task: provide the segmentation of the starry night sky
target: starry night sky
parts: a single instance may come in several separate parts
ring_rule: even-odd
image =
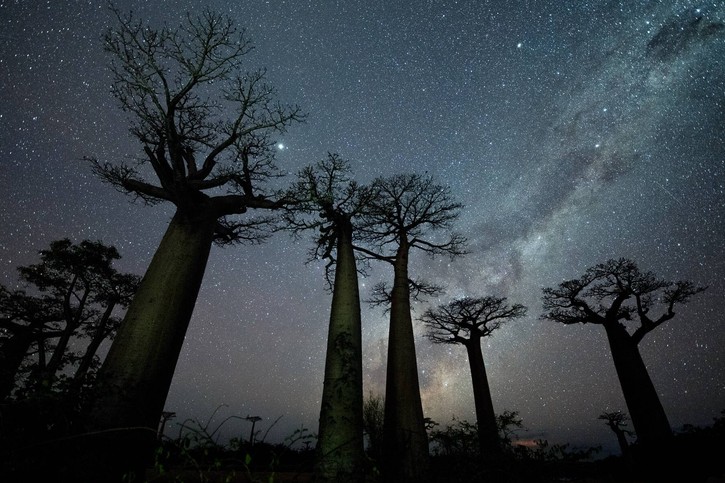
[[[175,25],[202,4],[229,15],[246,29],[257,47],[247,60],[250,71],[264,66],[282,101],[300,104],[310,117],[279,139],[278,165],[291,174],[333,151],[350,160],[360,182],[402,172],[431,173],[466,205],[457,226],[470,239],[470,255],[455,261],[413,256],[411,274],[448,287],[436,304],[461,296],[503,295],[530,308],[528,316],[503,327],[482,345],[496,411],[518,410],[528,430],[522,437],[615,449],[615,436],[597,417],[603,410],[626,410],[602,326],[566,326],[541,319],[541,288],[581,275],[588,266],[623,256],[667,279],[688,279],[710,288],[642,342],[642,353],[672,426],[709,424],[725,406],[725,4],[719,1],[381,1],[149,1],[121,0],[116,5],[154,23]],[[173,212],[173,206],[143,206],[94,178],[83,156],[118,162],[142,155],[141,147],[128,135],[129,123],[110,93],[109,59],[99,38],[113,20],[103,1],[0,1],[0,282],[17,287],[15,267],[37,261],[37,252],[57,238],[98,239],[117,246],[123,257],[118,268],[143,274]],[[267,438],[278,441],[302,425],[316,431],[330,298],[325,288],[323,263],[306,263],[310,240],[294,241],[281,233],[262,246],[214,248],[166,406],[181,421],[190,416],[205,421],[221,403],[216,422],[230,415],[261,415],[263,431],[278,415],[285,415]],[[443,424],[453,417],[475,420],[468,364],[463,346],[432,346],[415,323],[424,414]],[[365,392],[384,393],[387,317],[380,309],[363,309]],[[362,282],[364,298],[375,283],[392,277],[388,267],[374,267]],[[249,423],[231,420],[223,428],[223,437],[249,434]],[[427,307],[418,303],[414,316]]]

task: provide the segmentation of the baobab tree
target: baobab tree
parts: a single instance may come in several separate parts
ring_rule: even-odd
[[[604,411],[598,417],[598,419],[603,420],[608,427],[615,433],[623,457],[628,455],[629,444],[627,440],[627,435],[631,435],[633,433],[626,429],[629,418],[626,414],[620,411],[614,411],[610,412]]]
[[[453,200],[449,188],[435,183],[431,177],[414,174],[407,174],[377,179],[371,184],[377,194],[366,207],[359,230],[366,246],[356,248],[368,257],[388,263],[393,267],[394,277],[390,297],[390,320],[385,400],[383,470],[388,481],[425,481],[428,477],[428,446],[421,401],[411,313],[409,263],[410,250],[419,250],[433,256],[442,255],[454,257],[465,253],[465,239],[461,235],[448,233],[436,238],[440,231],[448,231],[459,215],[462,205]]]
[[[506,321],[522,317],[526,314],[527,308],[520,304],[507,305],[506,298],[488,296],[477,298],[466,297],[435,308],[428,308],[420,318],[427,328],[427,337],[432,343],[447,344],[461,344],[466,348],[468,356],[472,380],[480,450],[483,457],[488,459],[502,452],[495,413],[481,348],[481,339],[490,336]]]
[[[355,219],[375,195],[372,189],[360,185],[350,178],[350,164],[335,154],[329,154],[327,158],[301,171],[297,182],[286,196],[289,202],[286,212],[286,228],[296,233],[313,229],[317,234],[313,258],[327,261],[326,272],[332,292],[323,389],[318,432],[316,473],[319,481],[361,481],[364,474],[362,365],[362,345],[360,303],[357,266],[353,247]],[[334,281],[329,279],[334,272]]]
[[[642,272],[632,260],[622,258],[617,260],[611,259],[604,263],[589,268],[581,278],[564,281],[557,288],[544,288],[543,304],[546,311],[541,318],[565,324],[589,323],[603,326],[607,335],[612,357],[638,441],[644,448],[653,448],[665,445],[672,439],[672,431],[666,415],[639,351],[638,345],[647,334],[675,316],[675,306],[687,304],[691,297],[706,289],[687,281],[672,282],[657,278],[652,272]]]
[[[226,17],[206,10],[198,16],[187,15],[185,22],[176,29],[147,25],[114,9],[117,24],[104,35],[105,48],[112,58],[113,94],[133,120],[130,132],[139,143],[143,156],[131,164],[91,159],[95,174],[121,191],[151,203],[168,202],[176,206],[174,214],[99,373],[97,398],[89,417],[89,429],[142,428],[147,438],[155,433],[203,277],[212,243],[259,243],[265,235],[269,217],[238,218],[252,209],[277,209],[282,202],[263,188],[264,181],[279,174],[274,165],[273,136],[304,117],[299,108],[277,102],[275,90],[266,83],[264,70],[242,73],[243,59],[253,49],[249,39]]]

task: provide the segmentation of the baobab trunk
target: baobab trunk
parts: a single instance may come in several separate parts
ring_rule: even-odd
[[[112,472],[139,461],[147,449],[146,444],[153,441],[202,280],[213,239],[216,218],[205,213],[192,216],[177,211],[170,223],[120,327],[99,373],[88,423],[89,429],[102,432],[111,438],[103,444],[118,444],[117,452],[105,450],[103,454],[114,460],[105,463]]]
[[[482,458],[489,460],[495,458],[500,452],[500,445],[494,409],[480,344],[480,339],[472,338],[465,345],[467,350],[471,372],[476,415],[478,426],[478,435]]]
[[[625,433],[621,428],[613,427],[613,431],[615,432],[622,456],[627,457],[628,453],[629,445]]]
[[[337,257],[328,335],[324,382],[318,434],[316,471],[318,481],[362,481],[364,460],[363,435],[362,351],[360,303],[357,271],[352,242],[352,228],[349,221],[343,220],[337,224]]]
[[[391,295],[390,326],[389,332],[383,441],[384,447],[384,475],[387,482],[420,482],[429,480],[428,463],[428,444],[420,395],[419,382],[411,315],[408,270],[408,256],[409,246],[407,240],[402,240],[397,251],[394,266],[394,282]]]
[[[650,448],[663,447],[670,441],[673,435],[669,422],[636,344],[626,330],[619,322],[604,324],[608,338],[611,352],[622,390],[637,437],[639,443],[644,447]]]

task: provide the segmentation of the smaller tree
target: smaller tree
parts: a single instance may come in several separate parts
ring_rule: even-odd
[[[496,415],[496,422],[502,448],[510,452],[513,451],[513,439],[519,431],[524,430],[523,421],[519,416],[519,411],[514,411],[504,410],[503,413]]]
[[[426,310],[421,319],[427,328],[427,338],[434,343],[463,345],[467,350],[472,379],[480,450],[483,457],[490,457],[501,452],[497,423],[481,348],[481,339],[490,336],[506,321],[525,316],[527,308],[520,304],[507,305],[505,298],[487,296],[479,298],[463,298],[444,305]]]
[[[0,400],[8,398],[15,387],[16,379],[20,372],[21,367],[33,344],[45,344],[45,339],[59,333],[52,327],[60,318],[57,308],[47,300],[51,297],[41,297],[29,295],[23,290],[10,291],[4,286],[0,285]]]
[[[614,432],[617,438],[620,449],[623,456],[627,456],[629,447],[627,436],[633,434],[632,432],[626,429],[629,418],[625,413],[619,411],[609,412],[604,411],[598,417],[599,420],[604,420],[606,425]]]
[[[69,455],[87,455],[78,449],[79,437],[67,438],[81,430],[82,417],[88,406],[89,394],[100,359],[97,354],[101,342],[113,337],[118,323],[117,313],[127,304],[139,283],[139,276],[117,272],[112,263],[121,257],[114,247],[86,240],[76,244],[67,239],[51,242],[49,249],[40,250],[40,262],[18,268],[24,290],[10,290],[0,285],[0,395],[3,400],[0,436],[0,472],[7,481],[24,480],[62,480],[97,481],[79,476],[70,477],[66,472],[75,465],[69,462]]]
[[[3,332],[0,358],[3,362],[2,379],[3,396],[8,396],[19,374],[21,364],[24,360],[29,372],[25,382],[25,392],[55,391],[60,380],[69,380],[70,384],[63,389],[72,389],[76,398],[97,363],[96,353],[102,342],[112,336],[119,321],[113,314],[116,307],[127,305],[139,283],[139,276],[117,272],[111,264],[121,257],[115,247],[86,240],[76,245],[66,238],[51,243],[49,249],[40,251],[40,263],[18,267],[21,279],[31,290],[31,295],[22,290],[10,292],[3,286],[0,292],[0,308]],[[69,366],[76,368],[72,376],[67,376]],[[33,357],[29,358],[31,346],[35,346]],[[80,351],[75,348],[81,340]]]

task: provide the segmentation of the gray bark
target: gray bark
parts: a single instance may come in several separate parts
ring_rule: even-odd
[[[480,447],[483,458],[488,459],[495,458],[501,450],[494,408],[480,344],[480,338],[471,338],[465,344],[468,355],[471,373]]]
[[[659,447],[670,441],[673,435],[668,419],[640,354],[636,343],[620,323],[607,321],[604,325],[608,338],[612,356],[631,420],[633,424],[638,440],[643,446],[652,447]]]
[[[99,372],[95,395],[88,421],[91,430],[109,438],[102,442],[107,445],[103,454],[111,460],[103,463],[107,471],[124,471],[130,464],[143,465],[141,458],[154,438],[202,280],[213,239],[216,217],[203,213],[193,217],[178,211],[170,223],[120,327],[107,356]]]
[[[362,346],[360,304],[357,271],[352,242],[352,228],[348,220],[342,220],[337,223],[337,255],[333,293],[329,325],[324,382],[318,434],[316,472],[318,481],[361,481],[364,474],[362,369]]]
[[[409,246],[405,237],[401,237],[401,242],[396,254],[394,265],[394,282],[391,295],[390,326],[389,333],[383,443],[384,447],[384,474],[387,482],[419,482],[428,481],[430,477],[428,469],[429,452],[421,400],[411,313],[408,268],[408,258]]]

